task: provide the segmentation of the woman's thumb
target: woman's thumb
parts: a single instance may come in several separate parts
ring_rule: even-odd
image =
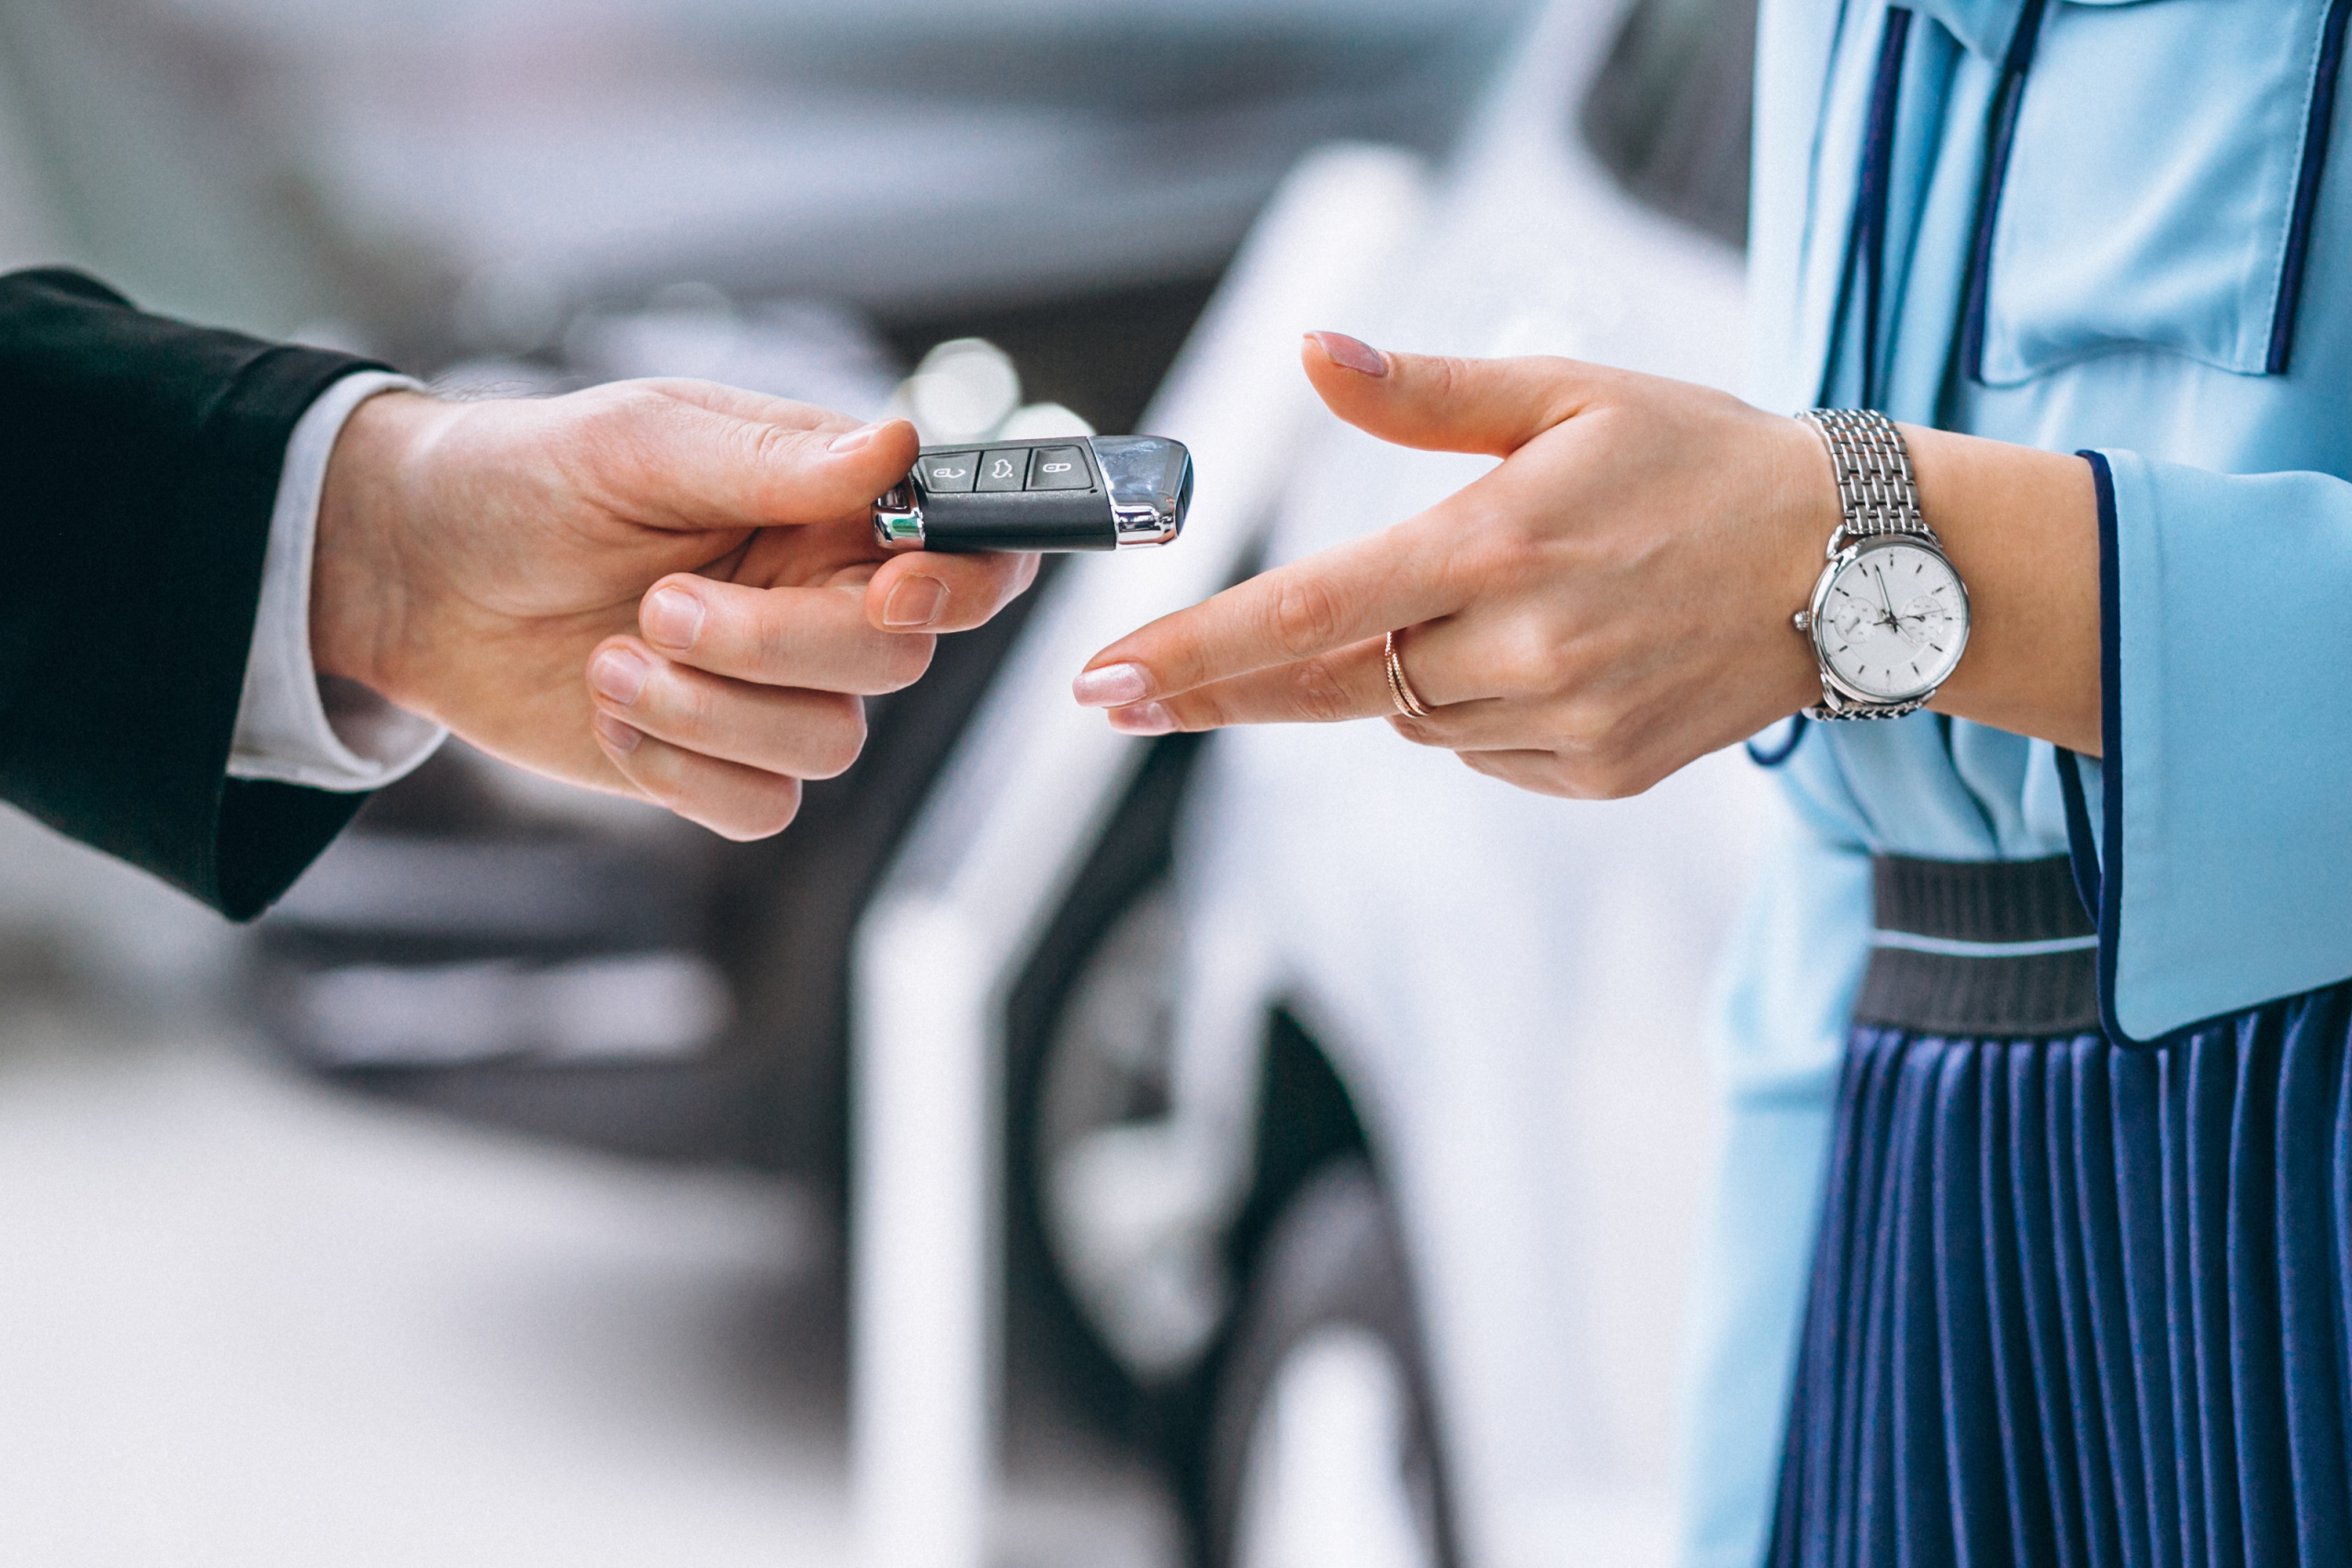
[[[1307,376],[1328,406],[1340,418],[1385,441],[1419,448],[1506,456],[1578,410],[1589,393],[1587,367],[1574,361],[1547,357],[1478,359],[1385,353],[1343,333],[1315,331],[1305,335],[1301,355]]]

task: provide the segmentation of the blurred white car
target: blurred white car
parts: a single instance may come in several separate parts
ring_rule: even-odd
[[[1193,446],[1200,490],[1185,540],[1155,559],[1081,558],[1058,575],[996,680],[861,931],[856,1044],[857,1455],[871,1562],[965,1568],[982,1561],[989,1525],[991,1358],[1060,1367],[1170,1461],[1210,1564],[1642,1564],[1671,1556],[1676,1339],[1710,1158],[1706,980],[1744,886],[1770,788],[1736,751],[1706,759],[1637,800],[1584,805],[1517,793],[1372,723],[1124,741],[1069,703],[1069,677],[1112,637],[1246,573],[1397,520],[1468,482],[1487,462],[1385,447],[1322,414],[1295,367],[1298,331],[1336,326],[1379,345],[1469,355],[1565,354],[1731,388],[1739,377],[1752,2],[1561,0],[1521,39],[1452,164],[1431,175],[1396,152],[1337,148],[1306,160],[1266,213],[1145,421]]]

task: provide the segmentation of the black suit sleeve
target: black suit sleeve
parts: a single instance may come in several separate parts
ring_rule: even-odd
[[[0,795],[67,834],[144,868],[235,919],[251,918],[282,892],[350,818],[363,797],[227,778],[226,768],[254,626],[271,513],[291,431],[310,404],[335,379],[373,364],[335,353],[273,344],[143,314],[104,286],[72,271],[42,270],[0,277]]]

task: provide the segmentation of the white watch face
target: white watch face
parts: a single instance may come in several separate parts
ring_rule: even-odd
[[[1956,573],[1939,552],[1907,541],[1871,542],[1831,577],[1815,610],[1815,640],[1822,659],[1840,683],[1863,698],[1880,702],[1903,702],[1933,691],[1950,675],[1964,647],[1968,626],[1967,597]]]

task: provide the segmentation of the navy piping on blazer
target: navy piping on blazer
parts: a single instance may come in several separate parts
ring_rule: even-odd
[[[1785,737],[1777,746],[1770,749],[1759,748],[1753,739],[1744,744],[1750,761],[1758,767],[1773,769],[1787,764],[1805,735],[1808,720],[1803,713],[1791,715],[1786,721],[1788,728]]]
[[[2100,542],[2102,792],[2103,847],[2093,840],[2075,754],[2062,748],[2057,753],[2072,866],[2077,891],[2084,898],[2098,931],[2098,979],[2101,1024],[2109,1040],[2122,1045],[2144,1045],[2123,1032],[2116,1016],[2114,995],[2124,868],[2123,844],[2124,761],[2120,731],[2120,583],[2117,515],[2111,471],[2102,454],[2086,450],[2078,453],[2092,468],[2098,503]]]
[[[2098,504],[2100,544],[2102,791],[2102,836],[2095,841],[2075,753],[2061,748],[2057,757],[2074,879],[2098,931],[2098,987],[2102,1030],[2118,1045],[2145,1047],[2185,1036],[2236,1015],[2226,1014],[2180,1026],[2156,1040],[2137,1040],[2120,1027],[2114,1003],[2125,869],[2124,839],[2125,769],[2120,709],[2120,563],[2117,513],[2111,472],[2102,454],[2087,450],[2076,453],[2092,466]]]
[[[2331,137],[2347,17],[2352,15],[2352,0],[2334,0],[2326,17],[2312,95],[2289,238],[2274,313],[2266,372],[2276,376],[2288,370],[2312,231]]]
[[[1903,7],[1890,7],[1876,66],[1865,130],[1864,148],[1846,260],[1846,288],[1851,289],[1857,266],[1861,272],[1864,299],[1861,312],[1862,407],[1876,406],[1879,322],[1883,298],[1884,235],[1889,196],[1894,118],[1912,12]],[[1770,770],[1787,764],[1803,740],[1808,722],[1802,713],[1791,716],[1783,739],[1768,750],[1749,739],[1745,748],[1751,763]],[[1827,400],[1826,386],[1815,400]]]
[[[1884,254],[1896,108],[1913,12],[1901,6],[1889,8],[1865,128],[1865,151],[1860,175],[1848,254],[1849,288],[1857,264],[1862,274],[1860,405],[1875,408],[1879,400],[1879,331],[1883,289]]]
[[[1993,236],[2026,81],[2041,29],[2046,0],[2027,0],[2004,58],[2002,79],[1995,96],[1988,143],[1990,150],[1971,249],[1969,278],[1962,338],[1962,371],[1972,380],[1981,381],[1985,318]]]
[[[2288,369],[2313,224],[2331,138],[2347,19],[2352,19],[2352,0],[2334,0],[2325,19],[2312,86],[2289,234],[2280,273],[2264,373],[2283,375]],[[1962,340],[1962,372],[1981,383],[1993,238],[2024,90],[2047,0],[2028,0],[2004,60],[2002,83],[1996,96],[1985,188],[1973,236]]]

